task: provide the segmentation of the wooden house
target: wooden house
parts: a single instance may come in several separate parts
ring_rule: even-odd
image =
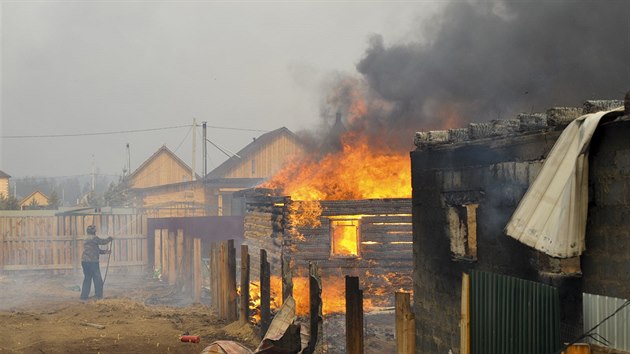
[[[304,148],[298,137],[285,127],[263,134],[209,173],[202,180],[197,174],[193,180],[193,170],[164,145],[129,176],[129,183],[135,206],[150,217],[218,216],[241,215],[241,206],[232,204],[232,194],[237,191],[254,187],[278,171],[293,157],[302,153]]]
[[[248,178],[265,179],[271,177],[277,172],[293,157],[304,153],[304,147],[298,136],[285,127],[283,127],[264,134],[257,138],[251,143],[213,170],[208,173],[205,179],[232,178]]]
[[[49,198],[43,193],[39,191],[35,191],[20,201],[20,209],[23,210],[32,208],[37,209],[48,206]]]
[[[0,171],[0,195],[4,195],[2,196],[7,197],[10,195],[9,186],[9,179],[11,176],[2,171]]]
[[[166,146],[162,146],[127,178],[135,206],[144,214],[153,217],[198,216],[206,216],[205,207],[206,202],[203,184],[198,176],[194,174],[191,168],[170,150]]]
[[[298,136],[285,127],[263,134],[216,168],[208,173],[204,180],[206,187],[206,195],[212,215],[243,215],[244,206],[239,199],[233,199],[233,193],[244,189],[251,188],[259,184],[279,171],[291,159],[304,153],[305,147]]]
[[[344,276],[358,276],[365,291],[364,297],[369,304],[364,309],[369,311],[375,306],[393,306],[391,295],[397,290],[411,290],[413,268],[411,202],[409,198],[366,199],[362,200],[331,200],[309,201],[292,200],[290,196],[274,196],[272,190],[259,188],[240,192],[236,196],[245,199],[246,211],[244,218],[244,243],[248,246],[252,264],[260,264],[260,250],[265,249],[269,261],[271,276],[282,278],[283,284],[294,283],[293,295],[297,302],[298,312],[302,312],[309,305],[300,292],[309,271],[309,263],[316,263],[322,278],[322,294],[324,301],[324,314],[343,311],[340,300],[343,289]],[[251,277],[255,282],[260,276],[258,269],[251,268]]]

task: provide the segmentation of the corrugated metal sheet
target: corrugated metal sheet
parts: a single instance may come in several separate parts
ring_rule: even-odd
[[[473,271],[471,277],[471,354],[551,354],[560,348],[559,333],[559,299],[557,289],[553,287],[538,283],[492,273]]]
[[[529,188],[506,227],[507,234],[525,244],[554,257],[567,258],[580,255],[585,248],[585,234],[588,200],[588,145],[602,117],[609,113],[618,113],[624,109],[620,108],[612,111],[593,113],[577,118],[566,127],[548,155],[541,170],[533,183]]]
[[[627,306],[615,315],[604,322],[593,332],[599,335],[595,338],[604,338],[608,343],[610,347],[621,350],[630,351],[630,306]],[[617,310],[629,300],[584,293],[583,298],[584,332],[588,331]],[[601,344],[590,338],[589,343],[601,345]]]

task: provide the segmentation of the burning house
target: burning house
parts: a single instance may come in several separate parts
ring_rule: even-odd
[[[548,219],[557,213],[570,213],[583,208],[585,217],[585,251],[581,251],[576,243],[567,244],[568,252],[550,255],[549,248],[557,240],[548,234],[542,245],[528,246],[507,235],[505,229],[517,207],[545,164],[556,166],[554,182],[563,168],[562,160],[547,158],[567,124],[583,114],[609,110],[624,104],[620,101],[588,101],[581,108],[553,108],[542,114],[524,114],[515,119],[472,124],[466,128],[416,133],[416,150],[411,153],[413,189],[414,293],[417,352],[445,353],[450,351],[480,353],[494,352],[482,346],[491,343],[507,353],[518,347],[519,352],[551,352],[539,347],[525,348],[526,343],[550,343],[554,352],[560,342],[571,342],[603,319],[591,318],[592,309],[586,300],[590,296],[626,299],[630,297],[628,220],[630,213],[628,197],[630,151],[628,138],[630,134],[629,105],[626,98],[626,111],[617,111],[603,116],[587,148],[574,152],[579,156],[589,156],[577,170],[588,174],[588,188],[580,198],[550,200],[553,207],[540,218]],[[615,334],[616,325],[608,325],[610,332],[600,333],[612,348],[625,349],[618,341],[628,334]],[[572,237],[580,232],[560,225],[555,230]],[[584,173],[571,183],[583,181]],[[530,321],[525,332],[522,321]]]
[[[265,249],[271,266],[272,301],[281,302],[283,292],[291,291],[296,301],[298,314],[308,314],[309,298],[308,281],[309,263],[316,263],[322,279],[322,304],[324,316],[345,313],[345,276],[358,276],[363,290],[365,311],[392,306],[395,291],[411,291],[411,276],[413,264],[412,245],[410,170],[409,159],[406,154],[385,148],[376,150],[365,137],[341,128],[339,116],[333,130],[341,134],[338,144],[340,149],[334,149],[330,138],[325,140],[331,149],[317,149],[327,153],[301,160],[289,165],[260,188],[234,193],[244,201],[244,243],[248,245],[252,265],[260,264],[259,250]],[[325,328],[329,323],[324,321],[324,332],[344,332]],[[252,266],[252,279],[258,278],[256,267]]]
[[[288,197],[276,197],[262,194],[246,196],[248,212],[245,217],[244,242],[249,245],[253,264],[259,264],[259,249],[266,249],[271,265],[271,274],[277,276],[276,295],[281,296],[280,279],[290,274],[294,297],[297,301],[298,312],[308,313],[308,292],[306,288],[309,262],[316,262],[320,270],[323,283],[323,313],[342,313],[344,308],[344,275],[357,276],[361,278],[366,300],[365,305],[368,310],[372,307],[391,306],[394,292],[398,290],[411,290],[412,250],[411,200],[407,198],[397,198],[350,200],[295,201]]]

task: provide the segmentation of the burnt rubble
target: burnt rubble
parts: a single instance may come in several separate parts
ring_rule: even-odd
[[[494,120],[486,122],[469,123],[468,127],[420,132],[416,132],[414,142],[418,149],[438,145],[464,143],[469,141],[504,136],[511,136],[531,132],[560,130],[567,126],[570,122],[582,115],[604,110],[610,110],[624,105],[624,100],[586,100],[582,107],[554,107],[549,109],[544,113],[521,113],[514,119]]]

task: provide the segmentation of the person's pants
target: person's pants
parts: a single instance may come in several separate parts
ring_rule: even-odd
[[[94,282],[95,292],[95,298],[103,298],[103,282],[100,270],[99,262],[87,262],[83,261],[82,266],[84,275],[84,279],[80,298],[83,300],[87,300],[91,289],[91,285],[92,281]]]

